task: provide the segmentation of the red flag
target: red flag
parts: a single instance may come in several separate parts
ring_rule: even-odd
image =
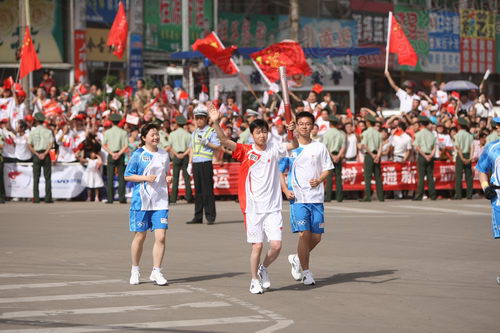
[[[416,66],[418,61],[417,55],[413,47],[410,43],[403,30],[398,22],[394,16],[392,16],[391,25],[391,29],[389,41],[389,52],[394,53],[398,55],[398,64],[403,65]]]
[[[313,85],[312,90],[313,91],[317,94],[320,94],[323,90],[324,89],[322,85],[317,83]]]
[[[121,59],[125,50],[127,41],[128,29],[128,24],[125,11],[124,6],[122,2],[120,2],[117,14],[115,17],[113,24],[109,33],[108,37],[107,46],[114,46],[113,54]]]
[[[260,51],[254,53],[250,55],[257,65],[268,78],[273,82],[279,81],[279,75],[278,68],[281,66],[286,66],[287,77],[299,74],[308,76],[312,74],[312,70],[308,64],[303,50],[299,43],[295,42],[284,41],[279,43],[274,44]]]
[[[20,70],[19,76],[21,80],[22,79],[31,72],[39,69],[42,67],[33,44],[30,32],[29,26],[26,26],[25,34],[21,51]]]
[[[231,58],[232,55],[237,48],[234,45],[226,49],[214,32],[212,32],[204,38],[196,40],[192,46],[193,50],[198,51],[206,57],[214,64],[221,69],[224,73],[229,74],[235,74],[239,72],[239,70],[236,65]]]

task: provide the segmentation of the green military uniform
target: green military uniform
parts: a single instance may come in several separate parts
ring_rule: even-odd
[[[3,178],[4,170],[4,165],[2,153],[4,142],[3,136],[4,135],[0,134],[0,203],[5,203],[5,195],[4,176]]]
[[[125,182],[124,178],[125,166],[125,155],[121,154],[119,158],[115,160],[112,157],[109,153],[107,160],[107,202],[112,203],[114,199],[114,183],[115,167],[118,171],[118,194],[120,203],[126,203],[125,192]],[[128,147],[128,136],[127,132],[116,125],[121,119],[121,116],[116,114],[112,114],[109,119],[115,124],[104,133],[103,144],[108,147],[108,150],[114,153],[118,152],[125,147]]]
[[[192,194],[190,178],[188,171],[189,159],[189,155],[187,154],[181,159],[177,158],[174,154],[172,159],[173,163],[173,181],[170,202],[175,203],[177,199],[178,192],[179,176],[181,169],[185,185],[185,199],[188,201],[192,201]],[[176,116],[176,122],[179,127],[174,131],[170,133],[169,144],[173,153],[185,153],[189,148],[191,140],[191,134],[186,131],[183,127],[187,122],[183,116]]]
[[[162,129],[159,131],[160,143],[160,148],[165,149],[165,150],[170,146],[168,133]]]
[[[28,142],[37,153],[43,153],[47,152],[43,159],[41,159],[36,155],[33,156],[33,199],[35,203],[40,202],[39,191],[39,182],[42,166],[45,180],[45,202],[50,203],[52,202],[51,180],[51,168],[52,164],[48,150],[53,147],[54,137],[52,132],[41,124],[45,120],[45,116],[41,113],[37,113],[34,118],[40,123],[29,133]]]
[[[346,146],[346,134],[334,127],[327,130],[323,136],[322,141],[326,146],[329,152],[334,156],[339,155],[340,151]],[[334,163],[333,175],[336,180],[336,200],[340,203],[343,199],[343,193],[342,170],[343,157],[341,157],[337,163]],[[333,178],[328,176],[326,183],[325,196],[325,202],[330,202],[332,198],[332,188]],[[330,118],[331,123],[336,125],[339,121],[338,118],[332,115]]]
[[[378,201],[384,201],[384,197],[380,161],[376,163],[370,154],[366,151],[364,158],[364,170],[365,192],[364,198],[361,201],[371,201],[371,182],[372,174],[374,175],[376,183],[376,190]],[[376,155],[381,148],[382,140],[382,135],[373,127],[368,127],[362,134],[362,139],[361,143],[365,146],[367,150]],[[370,115],[366,119],[373,125],[376,121],[376,119]]]
[[[419,152],[417,159],[418,180],[417,191],[413,200],[422,200],[424,192],[424,180],[426,176],[427,178],[429,195],[432,201],[436,199],[436,194],[434,180],[434,157],[428,162]],[[414,146],[419,147],[422,152],[426,154],[431,154],[436,144],[436,139],[432,132],[425,127],[415,134]],[[419,121],[425,125],[426,124],[430,123],[429,117],[419,116]]]
[[[462,180],[463,172],[465,172],[466,184],[467,186],[466,191],[466,195],[467,199],[472,199],[473,186],[473,182],[472,163],[466,164],[463,162],[458,153],[458,151],[461,151],[464,159],[470,159],[471,153],[471,147],[473,143],[473,135],[469,133],[469,132],[462,128],[456,135],[454,139],[455,146],[457,151],[455,162],[455,194],[454,199],[462,199]],[[464,127],[468,127],[468,122],[463,118],[459,118],[459,124]]]

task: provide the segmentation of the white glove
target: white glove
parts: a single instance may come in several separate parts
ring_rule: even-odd
[[[189,175],[192,175],[192,164],[188,164],[187,171]]]

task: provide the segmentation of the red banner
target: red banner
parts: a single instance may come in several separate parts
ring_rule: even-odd
[[[74,48],[75,46],[74,55],[74,68],[75,82],[78,83],[84,82],[87,76],[87,69],[86,64],[87,58],[86,39],[84,30],[74,30]]]
[[[381,166],[382,170],[382,175],[383,187],[385,191],[404,190],[416,190],[417,180],[417,166],[415,162],[400,163],[392,162],[382,162]],[[226,163],[222,164],[214,164],[214,191],[215,195],[237,195],[237,188],[240,165],[240,163]],[[364,190],[363,163],[344,163],[342,171],[343,182],[345,191],[360,191]],[[443,162],[439,161],[434,163],[434,177],[437,190],[454,189],[455,183],[455,167],[453,162]],[[474,189],[480,189],[478,174],[475,170],[473,163],[474,177]],[[179,194],[184,196],[184,183],[181,175],[179,182]],[[375,189],[375,182],[372,178],[372,188]],[[194,190],[194,182],[191,180],[191,185]],[[466,186],[464,177],[462,187]]]

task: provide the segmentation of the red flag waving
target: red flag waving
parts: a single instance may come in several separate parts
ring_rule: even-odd
[[[121,59],[125,50],[127,41],[128,28],[128,24],[124,7],[123,2],[120,1],[118,11],[108,36],[107,46],[113,46],[114,48],[113,54]]]
[[[237,48],[234,45],[226,49],[214,32],[213,32],[204,38],[196,40],[192,46],[193,50],[198,51],[206,57],[214,64],[221,69],[224,73],[229,74],[235,74],[239,72],[239,70],[231,58],[232,55]]]
[[[287,77],[299,74],[307,76],[311,75],[312,71],[306,60],[306,58],[303,50],[299,43],[291,41],[285,41],[271,45],[260,51],[254,53],[250,55],[255,62],[266,76],[273,82],[279,81],[279,73],[278,68],[281,66],[286,66]]]
[[[22,79],[31,72],[39,69],[42,67],[33,44],[30,32],[29,26],[27,26],[25,32],[23,43],[21,51],[20,70],[19,76],[21,80]]]
[[[398,55],[398,64],[403,65],[416,66],[418,61],[417,55],[413,47],[410,43],[403,30],[398,22],[394,16],[392,16],[391,24],[391,28],[389,41],[389,52],[394,53]]]

